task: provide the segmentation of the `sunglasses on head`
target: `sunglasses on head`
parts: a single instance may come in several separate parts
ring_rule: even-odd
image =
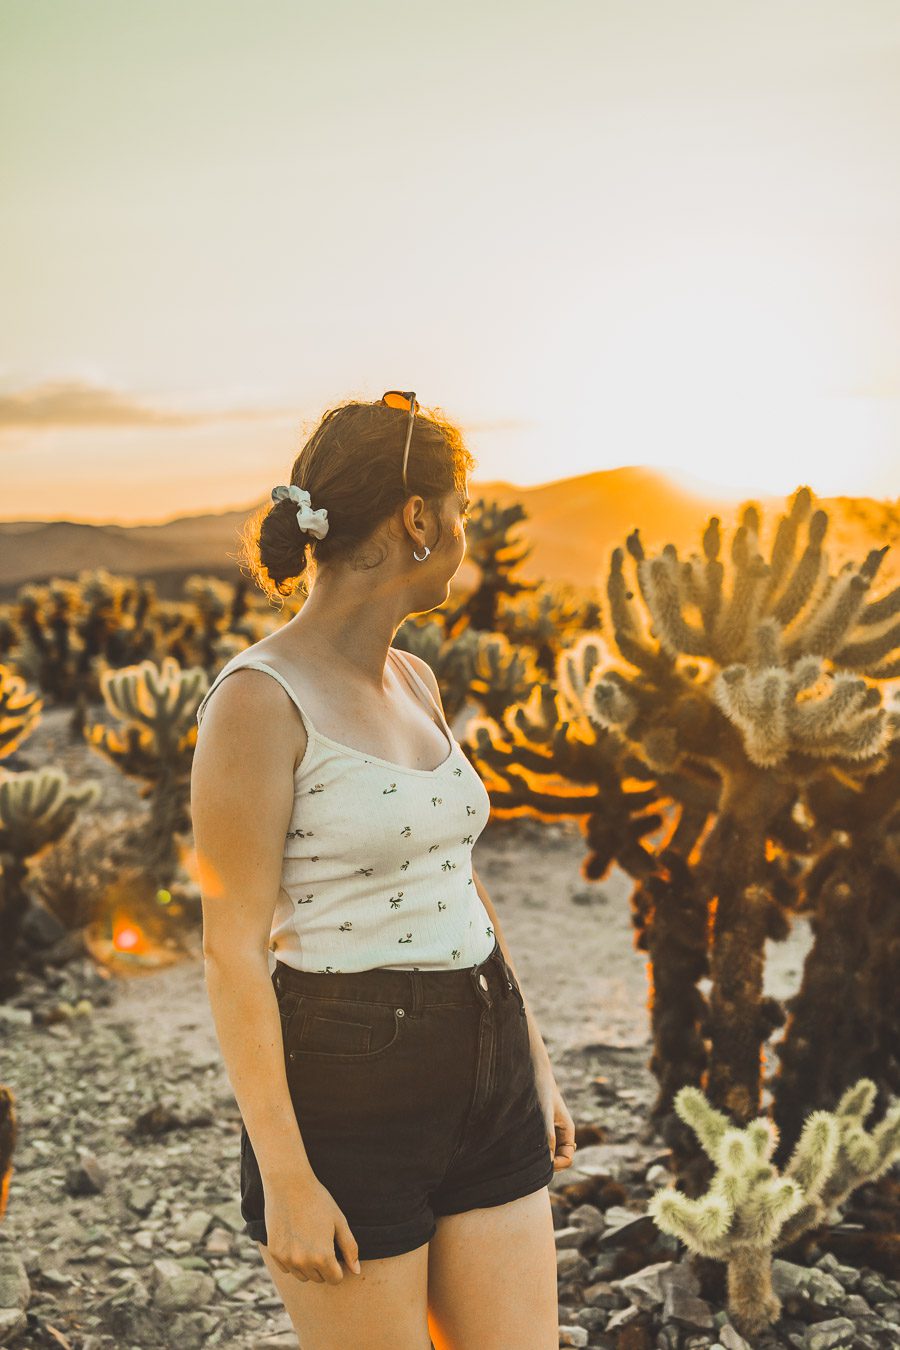
[[[420,409],[414,392],[388,391],[382,397],[382,403],[389,407],[408,412],[408,420],[402,467],[402,478],[404,489],[408,490],[406,474],[407,462],[415,415]]]

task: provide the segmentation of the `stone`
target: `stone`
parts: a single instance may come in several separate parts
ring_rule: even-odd
[[[663,1308],[663,1320],[675,1322],[686,1328],[694,1330],[713,1330],[715,1326],[714,1316],[710,1305],[693,1293],[688,1291],[678,1284],[674,1283],[667,1288]]]
[[[841,1317],[820,1322],[807,1328],[805,1335],[805,1350],[834,1350],[838,1347],[852,1346],[855,1334],[854,1323],[848,1318]]]
[[[251,1350],[300,1350],[299,1343],[296,1336],[292,1331],[273,1335],[263,1336],[253,1341]]]
[[[557,1251],[557,1279],[570,1281],[577,1280],[583,1281],[587,1279],[591,1269],[590,1262],[574,1248],[564,1248]]]
[[[191,1310],[197,1306],[211,1302],[215,1298],[216,1284],[211,1276],[199,1271],[190,1271],[179,1268],[179,1274],[162,1278],[154,1291],[153,1300],[154,1306],[162,1311],[172,1311]]]
[[[674,1263],[665,1262],[648,1266],[617,1281],[617,1286],[630,1302],[641,1308],[650,1309],[661,1305],[665,1297],[664,1277],[674,1269]]]
[[[607,1322],[606,1331],[612,1331],[627,1325],[640,1316],[640,1309],[632,1305],[614,1313]]]
[[[176,1241],[185,1240],[190,1243],[197,1243],[205,1236],[213,1217],[209,1212],[197,1209],[191,1212],[182,1219],[174,1230],[173,1235]]]
[[[606,1221],[601,1210],[593,1205],[585,1203],[572,1209],[568,1216],[568,1224],[582,1229],[590,1233],[601,1232],[606,1226]]]
[[[0,1247],[0,1309],[24,1312],[27,1308],[31,1297],[31,1289],[26,1267],[18,1255],[12,1248]]]
[[[66,1186],[70,1195],[85,1195],[99,1194],[104,1191],[107,1183],[107,1177],[96,1156],[91,1153],[84,1153],[79,1160],[79,1163],[68,1171],[66,1179]]]
[[[559,1326],[559,1347],[587,1347],[589,1343],[589,1334],[586,1328],[573,1325]]]
[[[13,1307],[0,1308],[0,1345],[7,1345],[26,1327],[28,1319],[24,1310]]]
[[[612,1284],[604,1282],[598,1282],[585,1287],[583,1296],[585,1305],[602,1309],[613,1310],[622,1306],[624,1301],[623,1295]]]
[[[897,1297],[894,1289],[888,1282],[875,1272],[868,1270],[861,1274],[860,1283],[860,1291],[870,1305],[877,1305],[882,1303],[894,1301]]]
[[[555,1245],[557,1249],[570,1248],[577,1248],[585,1239],[586,1234],[583,1228],[574,1225],[554,1230]]]
[[[732,1325],[729,1323],[724,1325],[719,1329],[718,1336],[721,1344],[725,1350],[752,1350],[752,1348],[746,1340],[742,1337]]]

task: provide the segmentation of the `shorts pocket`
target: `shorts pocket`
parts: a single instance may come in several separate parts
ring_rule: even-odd
[[[368,1060],[384,1054],[399,1042],[406,1015],[405,1010],[386,1004],[321,996],[301,995],[290,1029],[288,1049],[290,1058],[325,1057],[343,1060]]]

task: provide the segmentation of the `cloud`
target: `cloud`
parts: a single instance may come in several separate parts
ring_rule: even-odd
[[[254,421],[291,416],[285,409],[219,409],[197,412],[183,412],[149,406],[121,392],[77,381],[49,381],[18,392],[0,393],[0,429],[56,427],[189,427],[233,421]]]

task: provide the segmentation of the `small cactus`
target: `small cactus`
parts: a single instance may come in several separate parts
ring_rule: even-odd
[[[675,1108],[682,1120],[691,1127],[716,1170],[707,1192],[695,1200],[668,1186],[656,1192],[648,1208],[659,1229],[682,1240],[695,1254],[727,1262],[729,1312],[742,1334],[757,1334],[773,1324],[782,1311],[772,1285],[772,1251],[834,1215],[836,1206],[857,1186],[881,1176],[900,1154],[900,1103],[892,1108],[870,1134],[862,1125],[874,1102],[875,1084],[863,1079],[846,1092],[834,1112],[816,1111],[809,1115],[789,1161],[781,1174],[770,1160],[779,1139],[776,1125],[764,1116],[739,1129],[711,1105],[699,1088],[685,1087],[676,1095]]]

